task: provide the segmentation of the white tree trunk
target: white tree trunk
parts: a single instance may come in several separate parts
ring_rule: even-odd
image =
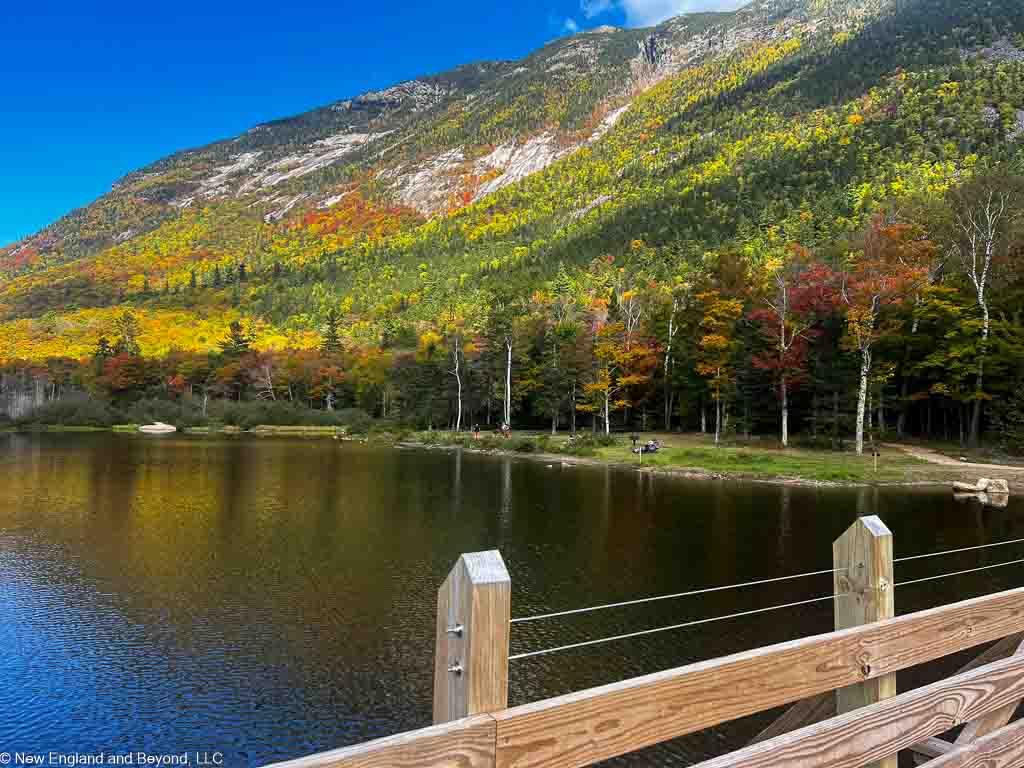
[[[978,358],[975,387],[976,398],[974,402],[970,428],[969,444],[972,448],[976,448],[979,442],[982,405],[981,394],[984,382],[984,371],[986,359],[988,342],[990,334],[990,316],[988,304],[983,287],[978,292],[978,302],[983,312],[983,320],[981,349]]]
[[[605,435],[610,435],[610,392],[606,391],[605,396],[604,414],[605,430]]]
[[[673,399],[672,392],[671,372],[674,362],[672,350],[674,338],[676,331],[674,321],[679,302],[678,298],[674,298],[668,324],[668,334],[664,360],[665,400],[665,431],[671,431]]]
[[[870,346],[861,350],[862,358],[856,421],[856,454],[863,455],[864,449],[864,429],[868,384],[872,361],[872,354]]]
[[[787,448],[789,443],[788,422],[788,381],[784,372],[781,376],[781,443],[783,448]]]
[[[511,382],[512,360],[512,353],[513,349],[512,338],[506,339],[507,361],[505,383],[504,418],[504,423],[511,427]]]
[[[276,402],[276,394],[272,379],[271,370],[269,365],[264,365],[261,370],[263,377],[263,386],[264,390],[263,395],[268,397]]]
[[[455,428],[455,432],[461,432],[461,422],[463,406],[462,403],[462,385],[460,367],[460,356],[458,342],[453,352],[454,369],[452,373],[456,380],[457,386],[457,414]]]

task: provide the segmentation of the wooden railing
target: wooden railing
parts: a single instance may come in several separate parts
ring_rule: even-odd
[[[438,656],[435,667],[435,722],[431,727],[278,764],[276,768],[570,768],[588,765],[770,709],[795,705],[747,747],[699,764],[699,768],[792,768],[894,766],[897,752],[910,749],[917,760],[939,768],[1024,766],[1024,720],[1007,726],[1024,694],[1024,589],[1016,589],[893,618],[892,536],[878,518],[861,518],[835,543],[837,631],[732,655],[507,709],[509,581],[497,552],[463,556],[440,590],[438,617]],[[999,641],[953,676],[897,695],[894,673],[994,641]],[[967,724],[954,742],[935,738],[955,726]]]

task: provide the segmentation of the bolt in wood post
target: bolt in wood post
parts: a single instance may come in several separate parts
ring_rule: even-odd
[[[875,622],[894,617],[893,545],[891,532],[877,515],[860,518],[833,543],[835,602],[835,629],[839,630]],[[896,695],[895,674],[889,674],[836,690],[837,713],[842,714]],[[865,679],[871,675],[873,661],[870,649],[866,647],[858,661]],[[880,761],[870,764],[870,768],[897,768],[897,756],[893,755]]]
[[[438,591],[436,649],[434,679],[434,723],[439,724],[473,715],[496,711],[507,707],[511,582],[499,551],[462,554]]]

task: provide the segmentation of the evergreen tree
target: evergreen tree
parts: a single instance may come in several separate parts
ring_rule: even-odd
[[[106,335],[102,335],[97,342],[93,355],[93,359],[94,369],[96,376],[102,375],[107,361],[114,356],[114,351]]]
[[[229,324],[229,332],[228,337],[219,342],[219,346],[222,352],[226,357],[233,358],[238,358],[250,351],[252,341],[252,337],[243,327],[241,321],[235,320]]]
[[[319,350],[325,355],[338,355],[342,350],[342,346],[339,333],[339,328],[342,320],[336,310],[332,307],[327,313],[325,320],[325,326]]]
[[[118,337],[113,347],[114,355],[126,354],[136,356],[141,355],[141,349],[138,341],[138,337],[140,332],[138,322],[134,314],[130,311],[126,311],[114,322]]]

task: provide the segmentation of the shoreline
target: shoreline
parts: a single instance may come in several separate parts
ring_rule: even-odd
[[[734,481],[796,487],[821,488],[857,488],[861,487],[924,488],[949,486],[950,482],[940,479],[933,479],[917,481],[832,481],[796,476],[774,475],[761,475],[739,472],[720,472],[697,467],[670,467],[611,461],[598,457],[585,457],[554,453],[526,453],[509,450],[470,448],[464,446],[402,441],[393,444],[394,448],[451,452],[460,451],[476,455],[496,457],[509,457],[553,465],[604,467],[620,470],[706,482],[715,481]]]
[[[637,461],[624,461],[614,456],[586,455],[496,447],[475,447],[459,442],[444,443],[417,439],[417,433],[409,434],[350,435],[343,427],[259,425],[250,429],[230,426],[182,428],[172,435],[181,436],[209,436],[296,437],[328,439],[407,449],[452,451],[459,450],[476,455],[513,457],[553,466],[602,466],[622,470],[696,481],[732,481],[809,488],[950,488],[954,481],[975,481],[983,475],[986,465],[945,465],[910,456],[906,446],[887,446],[894,451],[891,457],[900,456],[906,461],[903,480],[891,476],[893,471],[886,466],[889,477],[869,478],[827,479],[800,473],[746,471],[704,467],[686,462],[666,463],[663,457],[642,465]],[[795,449],[780,451],[760,446],[716,447],[713,457],[741,454],[755,459],[767,456],[784,459],[813,458],[826,460],[824,466],[840,466],[843,459],[850,460],[852,455]],[[30,428],[0,427],[0,433],[24,434],[43,433],[108,433],[139,435],[137,425],[116,425],[109,427],[49,425],[37,425]],[[1012,494],[1024,492],[1024,469],[1014,473],[1013,468],[992,465],[990,475],[1007,477]],[[695,441],[700,436],[676,435],[669,438]],[[535,440],[538,447],[544,435],[524,435],[525,439]],[[918,480],[905,477],[912,472],[922,474]]]

